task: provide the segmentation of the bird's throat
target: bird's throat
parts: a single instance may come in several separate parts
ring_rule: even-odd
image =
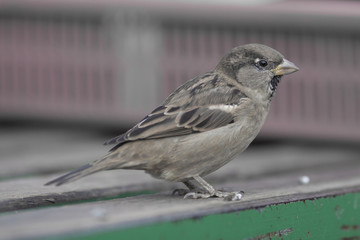
[[[278,86],[278,85],[280,82],[282,76],[274,76],[271,80],[269,84],[270,96],[271,99],[274,95]]]

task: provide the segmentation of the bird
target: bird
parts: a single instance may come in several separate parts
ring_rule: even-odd
[[[183,182],[188,189],[182,195],[186,198],[219,198],[234,200],[243,192],[228,192],[216,189],[202,178],[220,168],[235,158],[246,149],[258,134],[265,120],[270,108],[271,101],[283,76],[298,71],[298,67],[287,59],[278,51],[268,46],[256,43],[252,43],[235,47],[225,54],[218,64],[213,70],[189,80],[172,92],[161,105],[157,107],[134,126],[126,132],[105,142],[104,145],[114,145],[104,157],[100,158],[49,182],[44,185],[61,185],[103,170],[118,169],[129,169],[142,170],[156,178],[172,182]]]

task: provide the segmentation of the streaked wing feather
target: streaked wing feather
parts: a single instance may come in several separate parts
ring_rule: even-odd
[[[163,112],[161,113],[151,114],[149,115],[140,122],[137,126],[140,128],[145,128],[149,126],[155,125],[168,119],[168,115],[167,117]]]
[[[200,129],[199,127],[204,130],[208,129],[212,129],[220,127],[226,125],[230,123],[234,120],[234,116],[230,113],[224,112],[220,110],[212,110],[213,112],[212,116],[209,119],[206,123],[207,124],[203,124],[203,126],[195,126]]]
[[[238,105],[241,99],[246,98],[246,96],[229,84],[222,85],[221,77],[214,73],[208,73],[208,74],[195,78],[176,89],[164,102],[164,104],[156,108],[136,125],[124,134],[110,140],[104,144],[118,144],[110,151],[114,150],[126,142],[144,139],[151,139],[177,136],[206,131],[227,125],[235,121],[233,113],[236,107],[242,107]]]
[[[110,139],[104,142],[104,145],[109,145],[116,144],[127,141],[125,138],[125,135],[127,134],[124,134],[120,135],[116,137]]]
[[[172,115],[168,115],[157,113],[155,115],[149,116],[134,127],[124,134],[105,143],[108,144],[117,143],[120,147],[124,142],[137,140],[179,136],[197,132],[203,132],[226,125],[232,122],[234,117],[232,113],[216,109],[210,109],[206,107],[200,107],[187,111],[181,111],[180,113]]]

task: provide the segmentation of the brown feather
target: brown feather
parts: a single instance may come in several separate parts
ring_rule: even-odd
[[[246,95],[234,86],[230,79],[225,78],[214,72],[211,72],[195,78],[177,89],[165,100],[163,104],[155,109],[135,126],[124,134],[110,140],[104,144],[119,144],[110,150],[112,151],[127,142],[143,139],[149,139],[179,136],[198,132],[202,132],[227,125],[234,122],[234,116],[231,111],[225,110],[214,106],[234,106],[239,103],[242,98],[246,98]]]

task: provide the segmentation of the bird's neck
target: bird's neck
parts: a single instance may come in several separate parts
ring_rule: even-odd
[[[240,84],[238,84],[238,88],[250,99],[254,102],[261,106],[265,108],[265,110],[269,110],[270,100],[268,92],[268,89],[262,89],[260,88],[255,90],[248,87],[246,87]]]

